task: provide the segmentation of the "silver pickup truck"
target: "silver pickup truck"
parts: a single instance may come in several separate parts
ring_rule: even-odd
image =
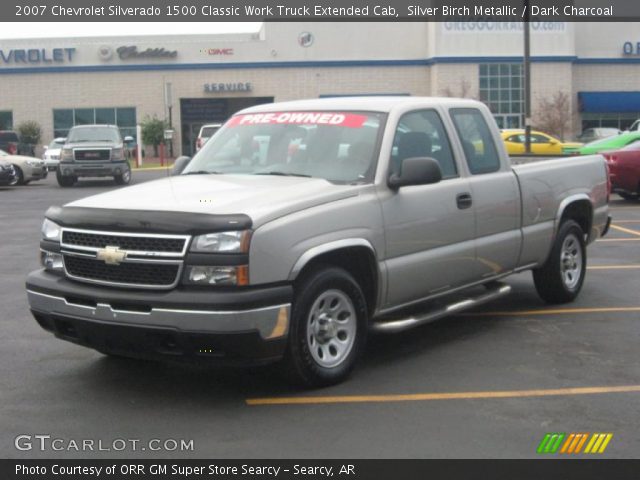
[[[606,233],[609,223],[607,170],[602,156],[550,160],[512,168],[489,110],[479,102],[455,99],[374,97],[309,100],[252,107],[233,116],[192,160],[182,157],[173,176],[86,198],[46,212],[40,247],[43,268],[30,274],[26,283],[31,312],[42,327],[59,337],[111,355],[236,363],[262,363],[281,360],[296,379],[311,387],[340,382],[351,372],[369,333],[402,331],[505,295],[511,288],[500,281],[511,274],[531,269],[539,296],[551,303],[571,302],[578,295],[586,274],[586,245]]]

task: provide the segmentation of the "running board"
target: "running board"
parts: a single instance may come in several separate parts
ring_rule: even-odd
[[[486,285],[487,291],[479,295],[462,300],[452,304],[441,307],[423,314],[412,315],[411,317],[374,322],[372,326],[373,331],[383,333],[395,333],[407,330],[430,322],[486,303],[506,295],[511,292],[511,286],[500,282],[492,282]]]

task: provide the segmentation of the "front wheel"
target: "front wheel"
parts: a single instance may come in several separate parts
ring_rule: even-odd
[[[115,183],[118,185],[127,185],[130,183],[131,179],[131,171],[128,167],[122,174],[114,176]]]
[[[60,171],[60,169],[59,168],[56,172],[56,178],[59,185],[60,186],[64,188],[72,187],[75,183],[76,179],[72,176],[63,176]]]
[[[338,383],[346,379],[353,369],[366,341],[367,323],[367,306],[362,290],[352,275],[340,268],[327,266],[315,270],[305,276],[296,289],[286,359],[289,370],[297,381],[309,387],[320,387]]]
[[[582,287],[585,278],[587,259],[586,254],[585,235],[581,227],[574,220],[567,220],[561,224],[559,229],[550,255],[545,264],[540,268],[533,270],[533,276],[536,289],[540,297],[547,302],[552,304],[567,303],[573,301],[578,295]]]
[[[10,183],[11,186],[20,185],[24,185],[24,175],[22,171],[17,165],[13,165],[15,173],[15,177],[14,178]]]

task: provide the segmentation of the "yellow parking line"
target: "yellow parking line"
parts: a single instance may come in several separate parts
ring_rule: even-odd
[[[139,168],[133,168],[132,171],[152,171],[167,170],[173,167],[169,166],[165,166],[167,167],[159,167]]]
[[[587,270],[607,270],[628,269],[640,269],[640,265],[595,265],[587,267]]]
[[[640,312],[640,307],[605,307],[601,308],[578,308],[556,309],[525,310],[521,311],[506,311],[484,312],[462,313],[457,316],[477,317],[500,316],[530,316],[551,315],[574,314],[601,313],[613,313],[636,312]]]
[[[618,226],[619,225],[612,224],[611,226],[610,224],[610,228],[626,233],[638,236],[640,236],[640,231],[630,229]]]
[[[502,398],[516,398],[585,395],[616,393],[625,393],[640,392],[640,385],[628,385],[626,386],[595,387],[548,389],[501,391],[458,392],[448,393],[389,394],[383,395],[355,395],[331,396],[283,397],[250,398],[245,400],[246,404],[250,406],[269,405],[307,405],[330,404],[359,403],[378,403],[445,400],[493,399]]]
[[[615,242],[635,242],[640,241],[640,238],[610,238],[606,239],[602,239],[596,240],[596,243]]]

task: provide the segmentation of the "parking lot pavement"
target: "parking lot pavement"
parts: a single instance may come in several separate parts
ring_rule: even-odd
[[[46,207],[117,187],[108,182],[83,182],[78,188],[60,189],[52,178],[21,188],[0,189],[2,225],[0,295],[2,325],[0,345],[0,456],[9,458],[66,457],[319,458],[535,457],[538,444],[547,432],[608,432],[614,435],[603,457],[636,457],[640,447],[640,363],[637,356],[640,339],[640,203],[612,201],[614,224],[609,235],[589,248],[589,270],[581,296],[574,304],[551,307],[538,300],[529,273],[508,279],[514,290],[510,296],[465,314],[442,320],[400,335],[371,337],[362,364],[347,383],[317,391],[300,391],[286,384],[273,368],[242,370],[218,370],[107,358],[99,353],[57,340],[39,328],[28,312],[23,283],[26,273],[38,267],[39,227]],[[100,439],[109,447],[114,439],[194,439],[194,451],[73,451],[17,451],[13,439],[19,434],[43,434],[68,440]],[[134,182],[160,177],[164,172],[135,172]]]

